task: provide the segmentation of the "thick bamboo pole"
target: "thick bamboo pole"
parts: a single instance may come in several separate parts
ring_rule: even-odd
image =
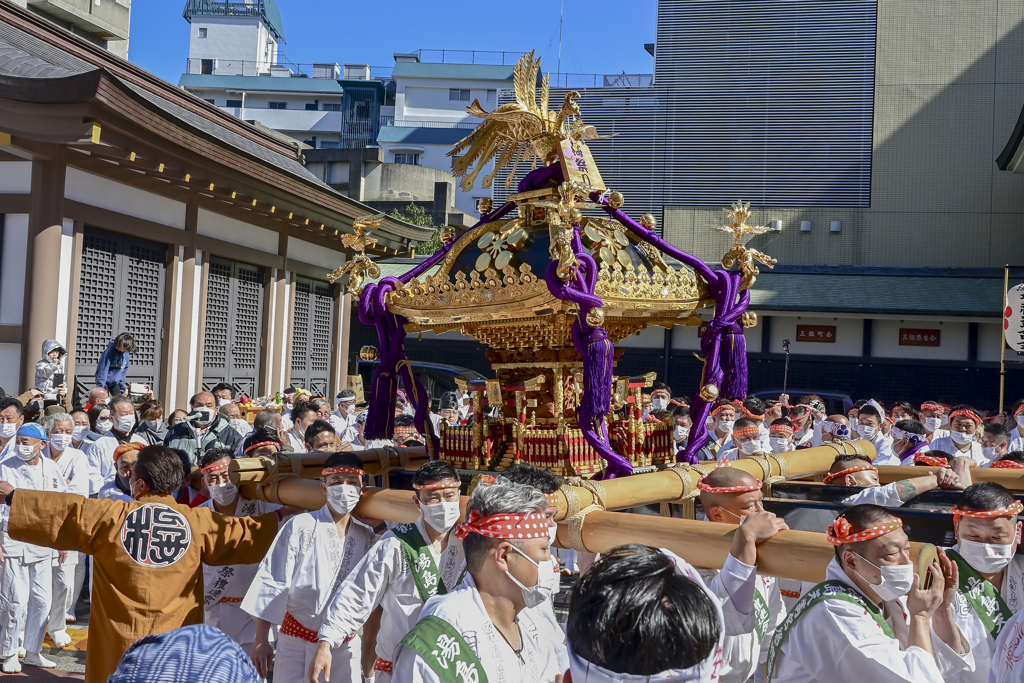
[[[276,460],[270,457],[250,458],[240,458],[233,460],[230,466],[231,473],[237,473],[237,479],[233,476],[233,480],[240,484],[259,483],[274,473],[285,474],[297,474],[300,478],[311,479],[320,478],[323,464],[330,453],[316,452],[315,453],[281,454]],[[369,474],[375,475],[385,472],[387,468],[414,470],[428,460],[425,447],[383,447],[352,452],[364,462],[364,467]],[[388,463],[386,468],[382,466],[384,462]],[[298,468],[297,472],[292,470]]]
[[[994,468],[985,468],[971,467],[970,471],[972,482],[989,481],[998,483],[1012,491],[1024,491],[1024,470]],[[879,466],[879,481],[883,484],[920,476],[938,469],[934,467],[915,466],[911,467],[905,466]]]
[[[598,483],[604,492],[606,510],[615,510],[668,501],[677,501],[696,485],[702,475],[698,470],[672,469],[609,480]],[[771,468],[771,476],[780,476],[779,462],[786,462],[786,478],[795,478],[827,472],[840,451],[850,454],[863,454],[873,459],[876,454],[874,446],[869,441],[839,442],[835,447],[826,446],[795,451],[763,458],[741,458],[730,463],[733,468],[743,470],[758,478],[765,477],[764,465]],[[594,503],[594,493],[590,488],[569,487],[576,496],[581,510]],[[564,520],[570,508],[564,487],[557,495],[558,511],[555,520]],[[715,467],[715,462],[701,463],[708,468]],[[684,484],[683,477],[688,477],[692,483],[688,486]]]
[[[729,552],[737,525],[621,513],[595,511],[585,516],[581,532],[584,545],[591,552],[605,552],[624,543],[639,543],[670,550],[697,567],[718,569],[722,567]],[[834,556],[834,548],[823,533],[790,530],[782,532],[758,546],[758,571],[768,575],[816,583],[824,580],[826,567]],[[935,547],[929,544],[911,543],[911,558],[918,566],[918,576],[924,576],[924,569],[935,558]],[[561,545],[569,547],[569,529],[567,524],[558,524],[558,539]]]

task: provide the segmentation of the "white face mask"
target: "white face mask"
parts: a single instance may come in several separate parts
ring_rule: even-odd
[[[682,442],[685,444],[688,438],[689,431],[687,428],[676,425],[673,430],[673,440],[676,442]]]
[[[216,407],[220,408],[221,407],[231,402],[230,399],[218,398],[216,400]]]
[[[1000,571],[1008,565],[1013,558],[1015,551],[1014,544],[988,544],[965,540],[959,540],[959,553],[976,571],[983,573],[995,573]]]
[[[942,423],[940,418],[930,418],[926,417],[923,421],[923,425],[928,432],[935,432],[940,428]]]
[[[525,586],[508,571],[504,572],[520,588],[527,607],[531,608],[539,606],[551,598],[558,580],[558,576],[555,572],[553,562],[550,558],[538,563],[514,546],[511,549],[521,555],[537,568],[538,576],[536,585],[529,587]]]
[[[745,455],[751,455],[756,452],[759,445],[759,442],[755,440],[739,443],[737,445],[740,452]]]
[[[231,427],[239,434],[243,436],[246,436],[253,430],[246,420],[238,418],[235,419],[231,419],[229,423]]]
[[[895,600],[906,595],[913,586],[914,567],[912,564],[889,566],[879,566],[872,563],[862,556],[855,553],[860,558],[880,570],[880,582],[876,584],[869,581],[858,572],[856,573],[869,584],[877,595],[884,601]]]
[[[442,502],[431,504],[424,504],[420,503],[420,508],[424,521],[437,532],[442,533],[446,532],[457,522],[460,515],[459,501],[442,501]]]
[[[73,428],[72,437],[73,441],[82,441],[88,432],[90,428],[87,426],[75,426]]]
[[[0,437],[7,439],[15,436],[18,427],[18,423],[4,423],[0,425]]]
[[[875,435],[877,431],[877,427],[872,426],[868,425],[858,425],[857,428],[859,435],[864,439],[871,440]]]
[[[135,415],[126,415],[124,416],[119,416],[117,422],[119,431],[123,433],[127,433],[134,427],[136,420]]]
[[[772,452],[776,454],[788,452],[789,448],[789,440],[786,438],[780,438],[770,437]]]
[[[31,460],[36,455],[35,446],[31,445],[16,445],[15,451],[17,456],[21,459],[25,461]]]
[[[1024,416],[1016,416],[1015,419],[1017,425],[1020,429],[1024,429]]]
[[[108,419],[97,421],[96,425],[97,429],[100,434],[105,434],[110,431],[113,427],[113,421]]]
[[[207,486],[211,497],[217,503],[223,505],[227,505],[235,500],[238,490],[237,485],[230,482]]]
[[[207,426],[213,422],[216,414],[213,409],[206,407],[200,407],[193,410],[199,414],[194,421],[196,425]]]
[[[50,436],[50,442],[51,450],[63,451],[68,448],[71,444],[73,436],[69,434],[55,434]]]
[[[733,428],[734,421],[723,420],[719,420],[717,424],[718,430],[722,432],[731,432]]]
[[[801,438],[806,435],[806,428],[800,428],[794,431],[794,436],[797,438]]]
[[[981,449],[983,457],[989,460],[993,460],[999,457],[996,447],[982,447]]]
[[[955,431],[951,431],[950,436],[953,442],[959,445],[965,445],[971,443],[973,440],[973,435],[961,432]]]
[[[361,496],[361,488],[347,484],[339,484],[327,487],[327,498],[328,504],[336,513],[344,515],[349,513],[355,508],[359,501]]]
[[[652,410],[665,410],[668,405],[668,400],[663,398],[656,398],[652,400]]]
[[[549,526],[548,530],[549,546],[553,547],[557,539],[557,525],[553,526]]]
[[[283,406],[285,410],[289,412],[294,408],[294,404],[290,403],[284,403]]]

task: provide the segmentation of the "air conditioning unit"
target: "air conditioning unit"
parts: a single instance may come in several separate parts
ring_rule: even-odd
[[[270,69],[270,73],[271,77],[289,77],[293,76],[293,72],[289,67],[282,65],[271,65]]]
[[[370,76],[371,70],[369,65],[365,64],[344,64],[344,80],[370,80]]]
[[[317,78],[332,79],[336,80],[340,78],[341,68],[337,63],[313,63],[313,78]]]

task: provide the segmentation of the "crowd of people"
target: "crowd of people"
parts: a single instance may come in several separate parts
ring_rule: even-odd
[[[196,682],[230,670],[230,680],[286,683],[366,681],[403,683],[719,681],[897,681],[1024,682],[1024,561],[1017,557],[1024,506],[997,482],[972,482],[972,468],[1024,468],[1024,400],[1005,415],[985,415],[965,405],[858,402],[845,414],[828,414],[819,396],[722,402],[713,406],[700,458],[718,463],[698,484],[701,519],[737,525],[728,557],[720,568],[695,568],[666,550],[629,544],[579,563],[583,571],[569,591],[567,620],[559,625],[552,602],[564,575],[554,552],[556,495],[563,482],[549,471],[521,463],[476,479],[462,508],[460,474],[443,460],[427,461],[411,477],[416,522],[397,525],[355,514],[369,480],[357,451],[375,444],[364,437],[365,408],[350,389],[337,392],[335,403],[288,388],[282,406],[267,406],[246,419],[234,388],[224,383],[190,397],[187,408],[167,409],[151,396],[130,397],[124,374],[133,342],[123,336],[111,341],[110,362],[81,407],[69,406],[60,344],[45,346],[32,391],[0,399],[0,520],[3,530],[0,588],[0,656],[4,673],[55,665],[43,653],[44,637],[66,647],[81,595],[90,602],[87,681],[159,680],[159,663],[172,657],[177,677],[192,666]],[[876,456],[840,455],[825,476],[825,484],[842,485],[843,513],[823,530],[836,552],[822,584],[803,584],[758,573],[758,546],[789,527],[763,506],[763,482],[729,463],[759,453],[778,453],[859,438],[872,442]],[[247,498],[229,476],[232,459],[323,452],[323,508],[308,510]],[[896,508],[933,488],[959,491],[953,513],[955,540],[921,578],[915,573],[909,540]],[[689,407],[658,382],[644,400],[643,419],[667,423],[680,450],[687,446],[691,425]],[[471,421],[463,395],[443,395],[433,426]],[[421,441],[400,395],[393,443]],[[892,484],[879,485],[878,465],[929,465]]]

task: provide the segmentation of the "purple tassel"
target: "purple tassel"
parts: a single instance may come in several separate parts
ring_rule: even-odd
[[[723,332],[721,365],[723,376],[722,384],[720,388],[722,396],[729,399],[742,399],[746,397],[748,369],[744,335],[741,328],[734,324]]]
[[[614,358],[614,346],[608,339],[607,329],[602,328],[591,328],[590,341],[586,350],[587,356],[585,361],[586,377],[584,400],[588,408],[587,412],[591,415],[602,416],[608,413],[610,408],[610,391]]]

